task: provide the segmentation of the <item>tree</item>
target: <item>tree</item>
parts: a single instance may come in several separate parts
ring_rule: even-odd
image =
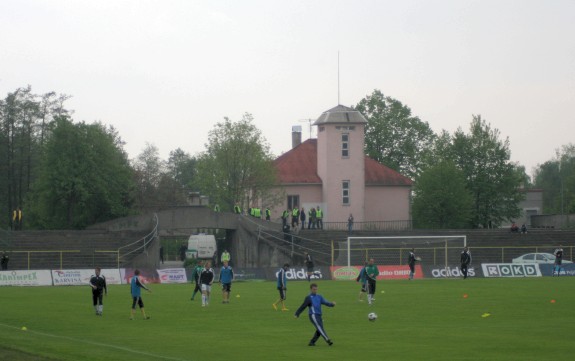
[[[354,108],[362,113],[368,121],[365,132],[365,151],[367,155],[381,163],[413,179],[420,173],[426,155],[432,146],[435,136],[428,123],[421,121],[417,116],[412,116],[411,109],[397,100],[386,96],[379,90],[374,90],[372,94],[367,96],[358,103]]]
[[[458,168],[462,170],[466,178],[467,188],[473,195],[473,204],[472,223],[473,227],[481,226],[487,228],[498,226],[505,220],[509,221],[520,215],[521,211],[518,205],[525,195],[520,190],[525,175],[518,166],[510,162],[509,139],[501,141],[499,131],[493,128],[478,115],[473,117],[470,127],[470,131],[467,135],[459,128],[452,137],[452,144],[447,153]]]
[[[221,209],[231,211],[236,201],[241,203],[243,209],[260,199],[266,199],[270,207],[278,200],[272,197],[271,189],[276,183],[276,173],[272,163],[273,157],[270,152],[268,143],[253,123],[251,114],[246,113],[240,121],[233,122],[226,117],[223,122],[217,123],[209,133],[205,151],[199,155],[197,163],[197,175],[195,184],[203,194],[209,195],[211,203],[218,203]]]
[[[416,180],[414,187],[413,208],[412,206],[414,225],[418,228],[441,229],[449,228],[454,229],[468,227],[470,223],[473,200],[471,193],[467,190],[465,176],[462,171],[457,168],[454,163],[447,161],[439,163],[424,170]]]
[[[41,169],[38,179],[33,185],[33,191],[31,197],[29,219],[34,227],[48,229],[81,229],[91,224],[127,215],[132,204],[132,194],[133,190],[132,173],[126,154],[122,148],[123,143],[113,128],[107,128],[99,123],[89,124],[81,123],[75,124],[65,115],[56,118],[54,130],[47,139],[45,153],[41,163]]]
[[[575,145],[570,143],[556,150],[556,155],[554,159],[548,161],[537,167],[534,178],[534,187],[543,189],[543,212],[547,214],[560,214],[575,213],[575,176]]]
[[[167,204],[158,193],[161,188],[161,183],[166,184],[164,177],[166,169],[165,162],[159,157],[159,150],[155,145],[147,143],[145,149],[139,154],[134,163],[135,177],[135,181],[137,185],[137,197],[137,209],[152,208]]]

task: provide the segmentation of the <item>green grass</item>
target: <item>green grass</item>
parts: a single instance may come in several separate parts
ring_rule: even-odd
[[[0,355],[11,355],[12,360],[345,360],[373,359],[394,360],[548,360],[571,344],[575,328],[575,277],[548,278],[390,281],[379,281],[375,306],[357,302],[359,286],[354,282],[319,281],[319,293],[338,304],[335,308],[324,307],[324,322],[326,330],[336,344],[330,348],[321,339],[316,347],[306,346],[314,330],[305,313],[297,320],[292,316],[308,291],[308,282],[289,282],[287,302],[290,312],[273,311],[271,304],[278,298],[273,282],[246,282],[233,284],[231,304],[223,305],[217,285],[209,308],[202,308],[199,299],[189,301],[192,285],[152,285],[153,294],[144,293],[143,297],[150,320],[129,320],[130,299],[128,286],[112,286],[105,302],[104,317],[96,317],[91,306],[91,293],[89,287],[4,287],[0,289]],[[373,310],[380,316],[376,322],[369,322],[366,315]],[[484,318],[480,316],[488,312],[492,316]]]

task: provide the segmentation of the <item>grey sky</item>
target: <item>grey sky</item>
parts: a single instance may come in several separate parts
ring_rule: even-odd
[[[66,105],[75,110],[74,120],[99,121],[117,128],[132,159],[149,143],[157,145],[164,160],[176,147],[193,154],[203,151],[209,130],[225,116],[238,121],[244,112],[250,112],[277,156],[291,147],[291,125],[303,125],[305,139],[310,135],[304,119],[317,118],[323,111],[337,105],[337,55],[340,51],[340,102],[351,107],[376,88],[411,107],[413,114],[428,122],[435,131],[454,131],[461,126],[466,132],[473,114],[479,114],[511,141],[512,159],[530,169],[552,158],[560,146],[575,141],[575,1],[308,1],[55,1],[4,0],[0,2],[0,97],[30,83],[35,93],[54,91],[74,96]]]

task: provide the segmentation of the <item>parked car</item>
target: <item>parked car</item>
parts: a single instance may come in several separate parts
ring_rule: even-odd
[[[550,264],[554,264],[555,260],[555,255],[548,253],[530,253],[523,255],[512,260],[513,263],[529,263]],[[574,263],[570,261],[564,260],[562,262],[563,264]]]

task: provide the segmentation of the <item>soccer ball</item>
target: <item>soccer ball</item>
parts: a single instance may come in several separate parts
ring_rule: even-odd
[[[377,315],[377,314],[373,312],[368,314],[368,320],[372,322],[376,320],[378,316]]]

